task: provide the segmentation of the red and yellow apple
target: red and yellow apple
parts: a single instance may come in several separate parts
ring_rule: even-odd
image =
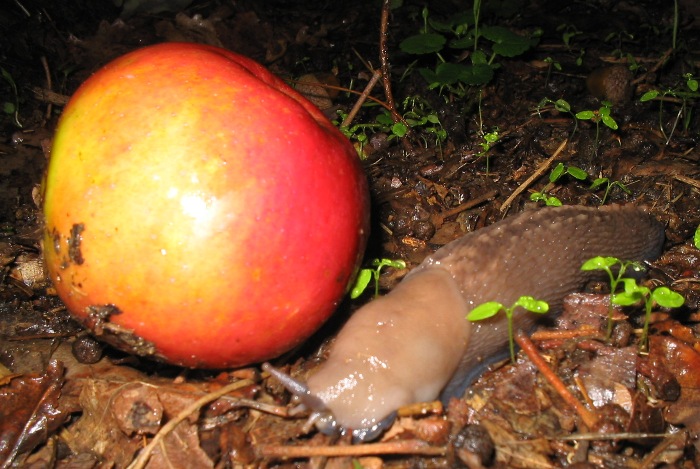
[[[356,273],[368,233],[368,187],[354,147],[314,106],[255,61],[221,49],[203,45],[170,43],[144,48],[118,58],[90,77],[74,94],[59,120],[44,187],[45,215],[44,255],[50,278],[67,308],[99,337],[123,349],[188,367],[224,368],[245,365],[278,356],[306,340],[332,313]]]

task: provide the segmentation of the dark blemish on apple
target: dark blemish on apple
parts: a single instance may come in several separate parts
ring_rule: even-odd
[[[84,224],[80,223],[72,225],[70,235],[68,239],[69,257],[71,261],[78,265],[84,264],[84,259],[80,250],[80,246],[82,239],[82,235],[81,235],[84,230]]]
[[[98,336],[103,334],[105,323],[109,321],[110,316],[114,315],[121,314],[121,310],[116,306],[112,304],[107,304],[105,305],[98,305],[88,306],[86,309],[86,313],[85,326],[94,332]]]
[[[54,228],[52,231],[51,236],[53,243],[53,248],[56,253],[59,254],[61,250],[61,245],[60,243],[61,239],[60,235],[56,229]]]
[[[86,318],[83,322],[86,327],[100,340],[116,348],[131,354],[158,360],[165,361],[165,358],[158,354],[157,350],[154,344],[137,335],[131,330],[110,322],[111,316],[123,313],[115,304],[106,304],[104,305],[94,305],[86,308]]]

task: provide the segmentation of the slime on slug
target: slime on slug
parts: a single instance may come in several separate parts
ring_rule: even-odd
[[[505,348],[508,338],[505,314],[477,323],[469,323],[466,314],[478,304],[489,301],[511,304],[521,296],[530,295],[549,303],[551,311],[560,308],[564,297],[579,288],[594,275],[579,268],[585,260],[598,255],[630,260],[650,259],[659,255],[664,241],[664,227],[648,213],[631,206],[609,206],[598,208],[567,206],[525,212],[466,235],[446,245],[427,258],[386,295],[370,302],[355,312],[338,334],[327,359],[308,379],[308,384],[299,383],[268,365],[263,368],[278,378],[311,412],[316,425],[322,432],[352,431],[355,440],[364,441],[375,438],[390,425],[397,408],[413,403],[461,395],[479,366]],[[537,316],[520,309],[514,313],[514,328],[528,330],[534,325]]]

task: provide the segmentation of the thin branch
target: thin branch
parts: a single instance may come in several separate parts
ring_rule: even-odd
[[[516,336],[516,341],[531,361],[535,364],[539,371],[568,405],[572,407],[578,414],[589,429],[595,428],[598,418],[594,413],[590,411],[573,395],[562,381],[551,369],[535,347],[532,341],[523,333],[519,332]]]

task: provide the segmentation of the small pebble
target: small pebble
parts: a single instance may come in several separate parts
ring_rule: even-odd
[[[74,356],[80,363],[87,364],[93,364],[98,362],[102,356],[103,348],[101,344],[92,337],[88,335],[77,338],[72,345],[72,352]]]

